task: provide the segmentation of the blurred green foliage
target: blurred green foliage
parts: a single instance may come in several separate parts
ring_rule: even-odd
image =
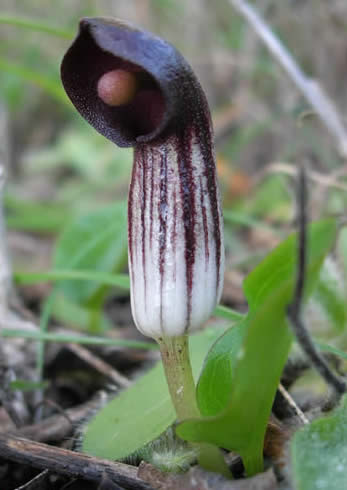
[[[226,162],[226,171],[221,173],[225,219],[227,257],[244,277],[293,225],[293,176],[275,170],[259,178],[265,166],[281,161],[294,168],[298,162],[307,161],[314,172],[309,171],[312,211],[317,216],[345,214],[347,206],[346,175],[338,170],[341,164],[336,150],[315,117],[301,117],[307,112],[308,106],[242,20],[231,11],[227,1],[203,3],[166,0],[152,0],[148,2],[117,2],[117,8],[109,1],[100,2],[76,0],[56,3],[32,2],[3,2],[9,11],[0,11],[0,109],[4,106],[9,115],[13,152],[11,156],[10,181],[5,198],[8,227],[54,241],[52,261],[56,270],[56,286],[43,307],[38,367],[42,375],[44,342],[50,337],[46,331],[51,315],[71,327],[101,334],[112,327],[104,311],[105,302],[112,286],[124,285],[124,277],[118,274],[126,271],[126,246],[125,201],[132,159],[132,150],[120,150],[90,129],[76,115],[61,86],[59,75],[60,60],[77,28],[79,18],[83,16],[129,14],[135,22],[157,31],[179,46],[197,70],[208,95],[215,117],[226,108],[239,108],[239,114],[230,120],[226,137],[218,145],[217,156]],[[331,1],[321,5],[322,15],[315,15],[312,2],[257,2],[264,14],[304,68],[322,81],[342,112],[346,111],[344,60],[347,47],[346,38],[347,14],[336,17]],[[310,327],[333,345],[323,347],[342,356],[346,341],[347,232],[344,228],[339,235],[335,258],[339,266],[334,273],[326,264],[322,269],[311,304],[314,311],[324,312],[324,327],[321,331],[314,315],[310,317]],[[262,396],[247,385],[248,373],[262,365],[266,376],[271,377],[268,359],[259,359],[259,346],[270,349],[275,327],[285,322],[283,307],[279,313],[276,301],[284,299],[274,293],[265,298],[260,312],[240,321],[249,329],[261,324],[263,335],[247,340],[257,347],[244,370],[240,371],[238,385],[247,392],[232,413],[233,423],[242,417],[240,406],[254,407],[255,396]],[[278,379],[272,379],[266,408],[250,418],[257,424],[257,447],[245,456],[251,472],[261,467],[260,444],[272,394]],[[227,367],[220,379],[223,389],[233,376],[230,361],[233,349],[220,344],[223,355],[228,354]],[[310,446],[305,433],[295,441],[294,456]],[[272,264],[253,287],[256,295],[276,267]],[[310,245],[312,250],[319,250],[330,237],[328,233]],[[269,232],[270,238],[262,248],[253,238]],[[283,352],[277,366],[282,366],[287,354],[287,338],[282,338]],[[247,182],[244,190],[234,187],[238,173]],[[82,271],[92,274],[82,279],[71,281],[72,275]],[[234,319],[237,314],[220,309],[219,313]],[[271,289],[279,288],[284,277],[278,277]],[[233,344],[237,348],[243,340],[242,334]],[[129,439],[129,429],[124,425],[124,438]],[[291,268],[291,284],[294,276],[292,263]],[[36,387],[43,386],[39,378]]]
[[[132,151],[119,149],[94,132],[76,115],[61,86],[59,75],[60,60],[74,34],[80,16],[131,14],[141,23],[156,25],[159,31],[166,28],[168,37],[175,36],[170,30],[170,22],[182,19],[182,27],[189,24],[194,14],[196,23],[211,27],[205,34],[211,45],[210,51],[205,53],[206,68],[212,62],[214,51],[223,53],[225,63],[217,67],[213,99],[223,73],[231,68],[231,78],[226,77],[228,90],[217,97],[219,104],[232,106],[240,91],[248,91],[248,100],[243,97],[245,124],[242,120],[231,126],[230,135],[218,146],[218,155],[226,160],[228,172],[220,177],[224,198],[226,245],[244,274],[266,254],[266,249],[255,250],[248,244],[247,233],[259,233],[267,230],[278,240],[293,219],[292,192],[292,176],[271,174],[252,185],[252,174],[256,173],[276,155],[295,163],[297,156],[307,147],[326,164],[334,166],[337,160],[318,135],[314,117],[298,119],[307,106],[302,99],[295,97],[286,115],[280,103],[285,85],[272,59],[262,46],[255,44],[247,27],[238,16],[229,14],[227,3],[222,2],[204,11],[197,10],[199,2],[187,6],[183,1],[153,0],[144,5],[136,3],[133,10],[120,2],[116,13],[107,1],[101,6],[92,1],[84,2],[77,0],[64,12],[64,6],[53,5],[37,10],[39,4],[10,4],[8,10],[0,11],[0,69],[0,93],[13,118],[16,132],[15,146],[20,155],[19,173],[13,175],[5,198],[8,226],[14,229],[49,235],[58,240],[58,250],[63,250],[59,266],[70,270],[71,251],[61,244],[89,216],[95,230],[105,225],[96,218],[109,203],[125,200],[132,160]],[[315,298],[325,306],[334,325],[345,326],[345,316],[340,288],[330,288],[321,280]],[[62,287],[67,308],[77,318],[77,309],[85,308],[94,296],[87,297],[82,291],[92,287],[96,298],[103,288],[80,283],[77,289],[79,298],[75,294],[76,289],[65,282]],[[346,194],[343,190],[331,187],[326,192],[323,213],[342,214],[347,204]],[[252,190],[234,194],[233,177],[235,172],[241,172],[250,183]],[[196,25],[185,35],[193,41],[185,45],[186,54],[196,56],[194,40]],[[48,197],[36,197],[35,181],[45,179]],[[90,256],[75,267],[102,272]],[[125,262],[114,259],[103,272],[122,272]],[[125,243],[126,229],[123,216],[116,234],[121,243]],[[76,251],[89,243],[77,233],[74,239]],[[274,19],[276,32],[282,36],[280,12],[276,12]],[[52,127],[47,137],[35,136],[35,131],[45,132],[48,119]],[[106,296],[101,293],[98,308],[101,308]],[[79,318],[89,317],[87,311],[80,311]],[[339,250],[343,258],[345,247],[340,246]],[[259,108],[265,117],[256,115]],[[30,142],[38,137],[40,144]],[[207,73],[202,64],[201,74]],[[284,35],[285,42],[292,41]]]

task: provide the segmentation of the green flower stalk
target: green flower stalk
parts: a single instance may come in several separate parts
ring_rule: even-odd
[[[114,19],[95,18],[81,20],[79,33],[63,60],[61,70],[63,84],[68,95],[79,112],[96,130],[121,147],[134,146],[134,162],[128,200],[128,235],[132,314],[137,327],[143,333],[159,342],[170,392],[179,420],[199,416],[195,398],[195,388],[189,360],[188,333],[200,328],[211,314],[220,298],[223,282],[224,262],[223,229],[220,200],[216,175],[211,118],[205,95],[190,66],[171,44],[149,33]]]

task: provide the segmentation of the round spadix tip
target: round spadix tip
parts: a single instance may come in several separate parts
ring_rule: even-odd
[[[128,71],[121,69],[117,69],[104,73],[99,80],[97,86],[97,92],[100,99],[106,104],[112,106],[118,106],[125,105],[131,102],[135,95],[137,87],[137,82],[134,74]]]

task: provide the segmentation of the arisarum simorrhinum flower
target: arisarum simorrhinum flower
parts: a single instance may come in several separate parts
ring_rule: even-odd
[[[67,53],[62,64],[62,80],[69,97],[82,116],[103,135],[120,146],[131,146],[135,147],[134,164],[129,192],[128,229],[132,311],[136,325],[143,334],[153,337],[181,335],[198,328],[208,319],[220,297],[223,280],[223,242],[222,221],[215,165],[210,115],[204,93],[189,65],[173,46],[151,34],[110,19],[86,19],[81,21],[80,33]]]
[[[220,202],[216,173],[210,112],[203,90],[189,65],[173,46],[154,35],[114,19],[90,18],[81,20],[79,33],[63,59],[61,70],[63,85],[72,102],[80,113],[96,130],[121,147],[134,146],[134,161],[128,200],[128,238],[132,312],[137,327],[143,334],[155,338],[160,346],[171,395],[179,419],[199,415],[195,398],[194,385],[189,360],[187,333],[200,328],[212,313],[221,295],[224,265],[223,228]],[[210,453],[207,459],[215,458]]]

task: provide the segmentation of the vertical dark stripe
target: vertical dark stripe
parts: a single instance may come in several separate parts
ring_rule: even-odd
[[[178,169],[179,173],[181,198],[183,203],[183,217],[185,240],[185,256],[186,274],[187,296],[187,320],[186,329],[188,329],[191,321],[192,303],[192,294],[196,244],[195,226],[196,216],[195,199],[196,185],[193,178],[192,159],[192,140],[193,134],[191,130],[186,129],[177,140]]]
[[[202,180],[202,178],[200,175],[200,204],[202,213],[203,225],[204,242],[205,246],[205,270],[207,271],[208,267],[209,257],[209,235],[208,224],[206,208],[204,200],[204,192]]]
[[[128,204],[128,245],[130,261],[131,265],[130,270],[133,293],[133,315],[136,322],[138,318],[137,311],[137,305],[135,292],[136,290],[135,257],[137,248],[136,239],[136,224],[138,220],[137,211],[138,204],[134,190],[135,184],[138,179],[139,169],[139,160],[141,157],[140,151],[135,148],[134,157],[134,161],[129,189]]]
[[[134,251],[133,236],[134,238],[133,229],[133,218],[134,220],[133,211],[133,197],[135,178],[137,163],[137,150],[135,150],[134,161],[129,189],[128,202],[128,244],[129,254],[131,266],[131,279],[134,284],[134,275],[133,271],[134,267]]]
[[[161,296],[160,307],[160,321],[163,329],[163,317],[162,313],[163,307],[163,285],[165,270],[165,254],[167,242],[167,228],[168,206],[168,177],[167,146],[162,148],[160,163],[160,176],[159,199],[158,205],[159,219],[159,263],[160,285],[160,292]]]
[[[215,178],[215,165],[211,154],[211,160],[207,159],[204,161],[205,165],[207,181],[207,186],[210,204],[210,208],[212,213],[213,228],[214,234],[216,261],[216,279],[217,291],[220,280],[221,252],[221,229],[220,216],[218,204],[217,190]]]
[[[148,171],[147,156],[148,152],[146,148],[143,146],[140,151],[141,159],[142,179],[140,174],[139,176],[141,181],[140,189],[142,190],[141,195],[141,223],[142,257],[142,261],[144,285],[144,297],[145,313],[147,310],[147,288],[146,265],[146,228],[147,230],[145,219],[147,218],[145,217],[147,198],[147,189],[146,180]]]
[[[173,281],[176,282],[177,272],[177,265],[176,252],[177,246],[176,248],[177,242],[177,207],[176,202],[177,196],[176,191],[176,187],[174,187],[172,200],[173,200],[172,204],[173,208],[172,210],[173,214],[173,223],[172,228],[171,239],[173,254],[174,260]]]
[[[155,185],[154,180],[154,156],[153,149],[149,146],[147,150],[148,160],[150,157],[150,211],[150,231],[149,242],[150,246],[152,246],[153,240],[153,208],[154,204],[153,200],[154,186]]]
[[[220,281],[221,253],[221,217],[219,209],[218,192],[216,180],[216,166],[213,151],[212,131],[207,101],[203,98],[201,94],[196,93],[193,95],[199,99],[196,105],[198,113],[196,119],[198,123],[196,127],[196,136],[200,146],[204,165],[204,174],[207,180],[207,188],[213,224],[213,232],[215,244],[216,277],[216,290],[217,292]]]

